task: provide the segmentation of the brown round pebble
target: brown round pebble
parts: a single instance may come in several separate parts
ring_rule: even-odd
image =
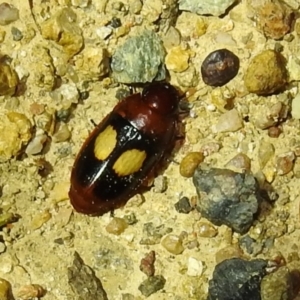
[[[279,136],[282,132],[281,128],[280,127],[273,126],[269,128],[268,129],[268,133],[269,137],[275,138],[279,137]]]
[[[197,232],[197,236],[201,237],[205,237],[210,238],[215,237],[218,233],[217,229],[212,225],[208,223],[204,222],[199,222],[198,224],[197,222],[196,228]]]
[[[240,63],[239,64],[239,59],[235,54],[230,51],[226,49],[220,49],[210,53],[203,62],[201,66],[201,72],[203,80],[207,85],[214,86],[223,86],[236,76],[238,72]]]
[[[202,153],[200,152],[189,152],[182,160],[180,164],[180,172],[181,176],[186,177],[188,178],[193,176],[194,172],[197,167],[204,159],[204,157]]]
[[[114,217],[106,227],[106,231],[109,233],[116,235],[121,235],[119,234],[123,233],[128,226],[127,222],[123,219],[122,218]]]

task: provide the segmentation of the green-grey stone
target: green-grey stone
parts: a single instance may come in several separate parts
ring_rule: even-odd
[[[154,80],[161,80],[165,79],[166,71],[164,64],[165,52],[161,39],[152,31],[146,30],[141,34],[134,37],[128,38],[126,42],[116,51],[112,58],[111,67],[113,71],[113,76],[118,82],[127,83],[140,83],[150,82]]]

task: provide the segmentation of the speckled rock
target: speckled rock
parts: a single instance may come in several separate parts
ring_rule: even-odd
[[[179,0],[179,9],[182,10],[189,11],[200,15],[204,15],[208,14],[210,15],[219,16],[225,13],[225,12],[232,4],[236,2],[236,0],[184,0]]]
[[[152,31],[147,30],[140,34],[140,35],[128,38],[125,43],[121,47],[117,49],[112,58],[111,67],[113,72],[113,76],[118,82],[127,83],[150,82],[155,79],[157,80],[161,80],[165,79],[165,72],[164,62],[165,52],[161,39]]]
[[[261,300],[260,289],[260,284],[262,279],[266,274],[267,261],[260,259],[250,261],[246,261],[239,258],[233,258],[224,261],[217,265],[213,273],[213,278],[209,282],[209,291],[207,300],[216,300],[214,299],[223,300],[243,300],[247,299],[256,300]]]
[[[237,232],[244,233],[250,228],[254,219],[254,214],[257,212],[259,203],[261,199],[258,183],[252,175],[239,173],[226,169],[222,169],[210,168],[203,164],[196,170],[196,171],[193,177],[193,182],[196,188],[198,196],[198,203],[197,207],[203,216],[213,223],[217,225],[225,224]]]
[[[285,60],[283,56],[279,53],[272,50],[265,50],[253,58],[248,67],[245,73],[244,80],[245,85],[249,92],[255,93],[259,95],[268,95],[278,91],[282,89],[285,85],[287,81],[287,71],[285,65]]]
[[[249,11],[248,15],[250,15],[251,19],[255,20],[257,27],[266,37],[274,39],[280,39],[291,30],[292,23],[294,18],[292,10],[286,5],[282,1],[274,0],[270,0],[256,1],[248,0],[248,7],[250,8],[251,14]]]
[[[106,50],[100,47],[85,47],[81,53],[75,57],[75,68],[78,74],[82,81],[88,80],[92,80],[94,81],[104,77],[109,71],[109,59],[108,54]]]
[[[80,28],[76,23],[77,16],[73,10],[69,8],[63,8],[54,15],[48,20],[41,24],[42,35],[45,39],[49,39],[54,41],[62,47],[70,59],[81,50],[83,46],[83,41],[82,32]]]
[[[94,270],[85,264],[82,259],[76,251],[74,257],[73,265],[68,268],[68,281],[70,286],[78,299],[93,300],[97,299],[102,300],[106,300],[108,299],[105,291],[99,278],[96,277]]]
[[[158,244],[163,236],[171,232],[172,232],[173,229],[169,227],[167,227],[163,224],[159,225],[156,225],[152,222],[148,222],[150,223],[145,223],[143,227],[143,237],[140,242],[140,244],[147,245],[153,245]]]
[[[13,68],[8,64],[4,58],[3,56],[0,62],[0,94],[1,96],[6,95],[14,95],[19,81],[17,74]]]

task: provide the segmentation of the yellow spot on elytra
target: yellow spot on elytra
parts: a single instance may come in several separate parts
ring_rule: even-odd
[[[136,172],[142,167],[143,163],[146,158],[147,155],[145,151],[143,151],[136,149],[130,149],[132,150],[128,150],[121,154],[119,158],[118,158],[113,166],[114,171],[120,176],[126,176],[132,174]]]
[[[105,160],[111,153],[114,149],[117,143],[117,133],[112,126],[107,126],[104,131],[101,132],[98,136],[95,141],[94,148],[94,153],[97,159],[101,160]]]

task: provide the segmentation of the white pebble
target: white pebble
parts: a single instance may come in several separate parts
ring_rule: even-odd
[[[188,265],[187,274],[189,276],[201,276],[203,274],[204,266],[203,262],[196,259],[192,257],[189,257],[188,261]]]
[[[96,29],[96,33],[100,38],[104,40],[109,37],[112,33],[112,28],[104,26],[100,27]]]
[[[233,132],[238,130],[242,128],[243,126],[242,119],[240,115],[236,109],[232,109],[232,110],[226,112],[222,115],[220,117],[218,122],[213,129],[213,131],[218,132]]]

